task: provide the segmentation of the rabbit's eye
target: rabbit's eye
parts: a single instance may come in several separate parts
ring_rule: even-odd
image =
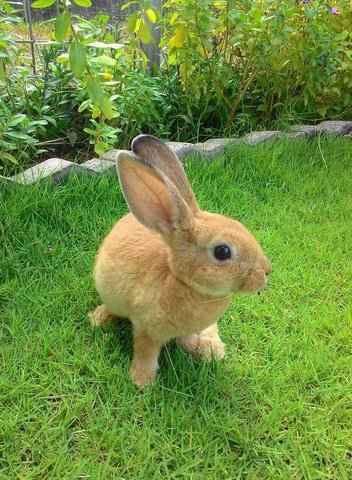
[[[218,245],[220,246],[216,246],[213,251],[215,258],[217,258],[219,260],[226,260],[231,258],[231,249],[226,245]]]

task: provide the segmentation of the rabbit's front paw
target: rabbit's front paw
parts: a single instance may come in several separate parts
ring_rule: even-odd
[[[106,326],[110,324],[113,320],[117,319],[117,317],[109,312],[106,308],[105,305],[100,305],[93,311],[88,313],[88,317],[90,318],[91,324],[94,327]]]
[[[226,345],[221,341],[219,337],[205,336],[200,335],[199,338],[198,352],[201,358],[209,360],[213,357],[218,360],[223,359],[225,355]]]
[[[153,366],[142,365],[134,361],[131,366],[130,372],[130,376],[134,384],[138,387],[143,388],[147,386],[155,380],[157,372],[157,368]]]
[[[177,341],[182,348],[187,352],[193,355],[197,355],[198,353],[199,342],[199,338],[198,334],[193,334],[191,335],[177,338]]]

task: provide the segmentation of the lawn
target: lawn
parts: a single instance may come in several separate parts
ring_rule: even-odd
[[[114,222],[127,211],[115,174],[101,178],[71,177],[66,186],[22,187],[10,188],[0,185],[1,301],[0,479],[10,479],[220,479],[352,479],[352,263],[352,140],[341,138],[236,148],[212,164],[190,162],[187,171],[202,208],[235,216],[253,231],[274,264],[268,287],[259,295],[234,297],[231,308],[220,322],[221,337],[227,344],[227,356],[221,363],[200,363],[172,343],[164,349],[157,383],[143,391],[137,391],[127,375],[131,357],[131,334],[129,322],[93,331],[85,314],[99,303],[91,277],[94,254],[99,244]]]

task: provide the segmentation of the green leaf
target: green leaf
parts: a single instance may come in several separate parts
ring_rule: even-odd
[[[145,44],[151,43],[153,40],[151,33],[150,28],[146,21],[143,19],[141,19],[140,28],[139,26],[138,34],[142,42]]]
[[[31,7],[34,8],[47,8],[53,5],[56,1],[57,0],[37,0],[31,4]]]
[[[108,43],[98,41],[87,44],[87,46],[95,48],[108,49],[115,49],[115,50],[123,48],[126,45],[119,43]]]
[[[146,68],[148,64],[148,58],[144,51],[140,49],[139,50],[139,54],[141,55],[142,59],[142,64],[143,68]]]
[[[136,25],[137,20],[138,18],[139,12],[133,12],[128,18],[127,23],[127,27],[128,33],[132,34],[134,32]]]
[[[14,164],[18,165],[18,161],[12,154],[5,152],[1,153],[0,152],[0,157],[5,160],[8,160]]]
[[[123,6],[122,4],[121,11],[123,11],[133,4],[138,4],[139,2],[134,0],[132,1],[130,1],[126,3]]]
[[[102,113],[100,109],[101,108],[96,105],[94,105],[92,111],[92,117],[93,119],[98,118],[101,114]]]
[[[83,128],[84,132],[88,133],[89,135],[93,135],[93,137],[96,133],[95,130],[88,128],[84,128],[84,130]]]
[[[94,147],[95,153],[96,153],[100,156],[104,154],[107,150],[109,146],[106,142],[102,141],[100,141],[95,144],[95,149]]]
[[[181,48],[184,42],[187,37],[187,28],[185,24],[179,24],[176,28],[175,35],[170,39],[169,44],[171,51],[174,47]]]
[[[114,112],[111,107],[109,100],[103,93],[101,86],[96,78],[89,77],[86,83],[86,87],[88,94],[90,98],[94,103],[94,104],[98,106],[106,118],[110,119],[114,116]],[[94,108],[93,113],[94,115]]]
[[[87,62],[85,50],[82,44],[78,40],[74,40],[70,47],[69,52],[69,59],[72,71],[77,77],[81,76],[85,69]]]
[[[55,38],[57,41],[61,41],[64,39],[68,32],[70,27],[70,13],[66,11],[64,11],[56,18],[55,23]]]
[[[35,120],[37,121],[32,121],[28,123],[28,126],[45,125],[49,124],[47,120]]]
[[[104,25],[108,23],[110,17],[108,16],[110,15],[102,14],[102,13],[98,15],[97,19],[99,23],[100,24],[104,24]]]
[[[146,10],[146,14],[151,23],[156,23],[156,19],[157,20],[155,12],[151,9],[147,9],[149,10]]]
[[[89,96],[91,100],[95,103],[99,105],[103,97],[103,92],[101,87],[98,81],[94,78],[89,77],[86,83],[86,88]]]
[[[107,119],[111,119],[113,117],[114,113],[113,109],[111,107],[110,102],[107,96],[103,95],[102,99],[100,103],[100,109]]]
[[[4,82],[6,78],[5,72],[2,64],[0,62],[0,81]]]
[[[173,26],[175,22],[178,17],[179,13],[177,12],[175,12],[172,16],[170,20],[170,26]]]
[[[90,99],[83,101],[79,107],[78,106],[78,111],[79,113],[83,111],[87,108],[92,104],[92,100]]]
[[[71,144],[75,144],[77,140],[78,136],[76,132],[71,132],[73,131],[67,133],[67,135],[68,139]]]
[[[317,111],[322,118],[325,118],[328,108],[329,107],[320,107],[322,108],[317,108]]]
[[[8,126],[12,126],[12,127],[17,125],[27,118],[26,115],[22,114],[17,114],[12,117],[8,124]]]
[[[69,59],[69,55],[66,53],[59,55],[56,59],[57,62],[60,63],[67,63]]]
[[[29,142],[30,144],[33,143],[34,139],[30,137],[30,136],[17,131],[15,132],[9,131],[5,133],[12,138],[15,138],[16,140],[20,139],[21,140],[25,140]]]
[[[84,20],[82,18],[80,22],[76,24],[78,28],[79,29],[84,30],[91,31],[95,28],[93,24],[89,22]]]
[[[138,31],[139,31],[142,20],[139,16],[136,21],[135,27],[134,29],[134,33],[138,33]]]
[[[114,59],[105,55],[103,55],[91,59],[91,62],[100,65],[108,67],[114,67],[117,63],[118,62]]]
[[[82,7],[88,8],[92,6],[91,0],[74,0],[74,3],[79,6]]]
[[[7,141],[0,140],[0,147],[3,147],[7,149],[13,150],[17,150],[18,146],[16,143],[11,143]]]

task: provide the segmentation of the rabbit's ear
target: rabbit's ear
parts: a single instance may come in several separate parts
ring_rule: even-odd
[[[192,227],[193,221],[193,216],[188,206],[181,196],[173,183],[161,172],[144,160],[133,154],[126,151],[119,154],[117,158],[117,167],[120,183],[126,200],[132,212],[135,216],[143,225],[152,230],[165,235],[171,235],[176,229],[188,230]]]
[[[198,205],[181,163],[177,157],[167,145],[156,137],[149,135],[139,135],[132,141],[132,151],[145,160],[151,165],[155,167],[170,179],[176,187],[186,203],[194,213],[199,210]]]

